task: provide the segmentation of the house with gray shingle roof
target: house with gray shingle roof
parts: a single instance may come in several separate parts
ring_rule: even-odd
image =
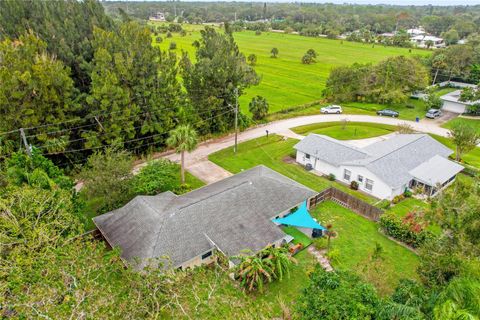
[[[124,260],[134,264],[136,268],[141,269],[148,265],[161,263],[164,267],[185,268],[211,262],[216,250],[228,257],[237,256],[245,250],[256,252],[271,244],[280,245],[290,239],[272,219],[280,218],[289,213],[291,209],[318,193],[264,166],[258,166],[183,195],[176,195],[171,192],[165,192],[155,196],[137,196],[123,207],[94,218],[94,223],[110,246],[121,248],[121,256]]]
[[[325,175],[334,174],[337,180],[349,184],[355,180],[359,185],[359,190],[369,193],[380,199],[391,199],[396,196],[411,188],[421,187],[427,195],[431,196],[453,181],[458,173],[463,170],[462,166],[447,158],[454,152],[426,134],[398,134],[389,139],[371,144],[362,148],[357,148],[347,143],[322,135],[310,134],[293,147],[297,150],[296,161],[303,165],[309,164],[315,171]]]

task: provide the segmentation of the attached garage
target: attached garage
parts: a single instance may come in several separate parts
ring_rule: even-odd
[[[463,103],[456,102],[450,101],[444,101],[446,100],[443,101],[442,110],[461,114],[466,112],[466,105]]]

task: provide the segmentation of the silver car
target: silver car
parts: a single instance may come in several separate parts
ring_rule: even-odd
[[[341,114],[343,111],[341,106],[337,105],[328,105],[330,106],[323,107],[320,109],[321,113],[326,114]]]
[[[438,118],[438,117],[442,116],[442,112],[438,109],[431,109],[426,113],[426,117],[432,119]]]

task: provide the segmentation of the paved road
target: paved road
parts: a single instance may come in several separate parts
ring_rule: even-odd
[[[448,130],[440,127],[435,122],[422,121],[418,123],[399,119],[364,115],[320,115],[306,116],[276,121],[257,127],[249,129],[239,134],[238,141],[241,142],[264,136],[267,130],[271,133],[275,133],[289,137],[300,139],[302,136],[295,134],[289,128],[316,123],[325,122],[340,121],[345,120],[355,122],[367,122],[394,125],[402,124],[406,123],[412,126],[415,130],[427,133],[431,133],[443,136],[448,136]],[[203,143],[195,150],[186,156],[186,169],[207,183],[211,183],[227,177],[229,173],[223,169],[211,163],[207,158],[210,154],[234,145],[234,134],[229,136]],[[172,161],[179,162],[180,158],[179,154],[169,154],[164,157]]]

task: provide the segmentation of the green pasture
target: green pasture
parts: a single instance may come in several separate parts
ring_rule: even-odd
[[[275,112],[283,109],[316,101],[322,99],[322,92],[331,69],[336,66],[357,63],[374,63],[382,60],[389,56],[406,55],[426,55],[430,52],[423,50],[400,48],[358,43],[322,38],[315,38],[283,33],[265,32],[257,36],[254,31],[242,31],[234,34],[235,39],[241,51],[247,56],[252,53],[257,56],[257,63],[255,69],[262,79],[260,85],[248,89],[245,95],[240,98],[240,105],[243,111],[247,111],[249,102],[253,96],[258,95],[266,97],[270,105],[270,112]],[[173,38],[166,38],[166,34],[159,34],[164,40],[158,45],[163,49],[168,49],[172,41],[178,45],[176,51],[179,56],[183,50],[194,56],[193,41],[200,38],[200,26],[182,25],[187,31],[187,35],[183,37],[177,33],[173,33]],[[301,63],[301,58],[308,49],[314,49],[318,55],[316,64],[306,65]],[[271,58],[270,52],[273,47],[278,48],[279,54],[277,58]]]

